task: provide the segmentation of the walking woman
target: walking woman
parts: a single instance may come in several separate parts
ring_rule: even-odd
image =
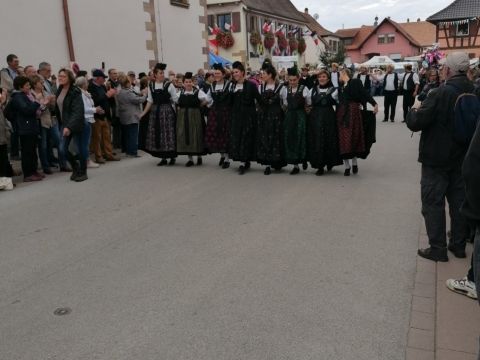
[[[344,69],[340,71],[339,104],[337,115],[337,121],[339,136],[339,143],[340,155],[344,162],[345,168],[344,176],[350,176],[351,169],[350,160],[352,160],[353,170],[354,175],[358,173],[358,157],[365,157],[366,150],[366,143],[362,115],[361,104],[370,103],[374,108],[374,114],[378,113],[378,105],[370,94],[363,87],[362,82],[358,79],[352,79],[351,73],[349,69]]]
[[[84,77],[78,77],[75,83],[77,87],[81,90],[82,94],[82,98],[84,105],[84,114],[85,118],[84,129],[82,133],[81,140],[80,148],[79,150],[82,154],[83,158],[87,159],[87,168],[98,168],[100,165],[90,159],[89,152],[92,130],[92,126],[95,122],[94,115],[97,114],[102,115],[105,113],[102,107],[99,106],[95,107],[93,99],[91,95],[88,91],[88,80]]]
[[[68,160],[72,166],[73,172],[70,178],[72,181],[81,182],[88,179],[87,172],[87,164],[88,158],[85,153],[81,151],[82,143],[82,136],[85,125],[85,119],[84,104],[81,90],[75,84],[75,78],[73,72],[67,69],[60,69],[58,76],[58,80],[59,86],[57,94],[57,114],[63,129],[63,136],[65,139],[65,149]]]
[[[255,161],[255,150],[256,128],[257,117],[256,112],[256,105],[255,100],[260,101],[260,96],[256,86],[245,78],[245,69],[242,63],[237,61],[233,63],[233,70],[232,74],[234,82],[231,87],[233,100],[231,118],[231,128],[229,153],[232,160],[241,162],[239,169],[239,174],[244,175],[247,170],[250,169],[251,161]]]
[[[259,88],[261,98],[260,105],[260,111],[258,112],[257,133],[257,141],[256,145],[257,151],[257,162],[262,165],[266,166],[264,173],[266,175],[270,175],[272,166],[275,170],[279,170],[286,165],[284,158],[284,121],[283,100],[286,96],[286,87],[277,81],[277,71],[272,65],[268,64],[264,66],[262,74],[262,83]]]
[[[322,70],[318,73],[316,82],[310,92],[310,96],[312,103],[312,109],[309,116],[307,124],[307,158],[312,168],[317,169],[316,175],[319,176],[323,175],[325,166],[329,172],[334,167],[343,163],[339,155],[338,140],[338,132],[335,108],[338,98],[338,91],[331,82],[329,73],[325,70]]]
[[[294,166],[290,174],[295,175],[299,173],[299,164],[303,163],[305,171],[307,167],[306,160],[306,112],[305,108],[311,104],[309,91],[307,87],[303,85],[299,85],[300,76],[297,67],[287,69],[289,85],[284,99],[284,103],[287,108],[285,120],[285,152],[286,162]]]
[[[197,155],[197,165],[203,165],[202,156],[205,152],[204,141],[204,122],[201,110],[201,106],[207,105],[207,96],[204,91],[193,86],[193,73],[187,72],[183,78],[183,88],[180,92],[178,103],[177,130],[177,155],[188,155],[188,161],[185,166],[190,167],[194,165],[193,156]]]
[[[230,89],[230,82],[224,79],[225,75],[225,70],[222,64],[214,64],[214,81],[210,89],[207,94],[209,103],[213,103],[208,113],[207,122],[205,133],[205,146],[208,153],[220,153],[221,156],[219,164],[224,170],[230,167],[228,151],[230,119],[232,100]]]
[[[174,165],[176,156],[176,116],[173,105],[178,102],[178,96],[174,85],[169,81],[165,79],[165,74],[166,64],[157,64],[153,72],[156,81],[149,83],[148,91],[147,104],[140,117],[142,117],[150,111],[150,116],[145,145],[147,151],[153,156],[161,159],[157,166]],[[170,159],[169,163],[166,159]]]

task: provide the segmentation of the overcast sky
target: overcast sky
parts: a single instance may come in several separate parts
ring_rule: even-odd
[[[378,1],[368,0],[291,0],[301,12],[307,7],[312,15],[316,13],[319,15],[319,22],[329,30],[334,32],[342,27],[347,28],[358,27],[362,25],[373,25],[375,16],[378,15],[380,21],[389,15],[394,21],[401,22],[406,22],[408,17],[412,21],[418,18],[424,20],[429,16],[437,12],[453,2],[453,0],[436,0],[432,1],[404,0],[380,0]]]

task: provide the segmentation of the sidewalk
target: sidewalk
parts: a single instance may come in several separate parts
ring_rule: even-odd
[[[408,345],[406,353],[406,360],[476,360],[479,349],[480,323],[480,308],[478,302],[467,297],[450,291],[445,285],[445,281],[450,278],[460,278],[466,275],[469,267],[472,247],[469,243],[467,249],[467,259],[458,259],[449,253],[449,263],[436,263],[417,257],[417,270],[412,301],[410,327],[408,335]],[[419,239],[419,248],[428,247],[428,241],[423,224]]]

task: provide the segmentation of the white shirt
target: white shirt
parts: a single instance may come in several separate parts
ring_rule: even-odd
[[[85,120],[89,123],[95,123],[94,116],[95,112],[96,114],[96,109],[94,105],[94,102],[91,96],[83,90],[82,91],[82,97],[84,105],[84,114]]]
[[[415,73],[409,72],[411,73],[406,73],[404,78],[403,87],[406,91],[407,89],[407,82],[411,75],[412,77],[413,75],[413,81],[415,85],[421,84],[420,83],[419,77],[417,73]]]
[[[360,75],[360,79],[362,83],[362,85],[366,86],[365,85],[366,77],[367,75],[362,74]]]
[[[198,92],[198,99],[203,102],[203,101],[207,102],[207,106],[211,106],[212,102],[213,104],[213,99],[209,100],[209,98],[208,96],[203,90],[199,89]],[[193,95],[195,91],[195,89],[191,90],[193,91],[189,91],[185,90],[184,89],[183,94],[188,95]],[[182,94],[181,92],[180,94]]]
[[[395,74],[393,73],[389,74],[386,74],[386,84],[384,90],[389,91],[394,91],[395,89]]]
[[[168,91],[171,97],[171,102],[173,103],[177,103],[178,101],[178,94],[174,85],[170,83],[170,85],[168,89]],[[153,103],[153,98],[151,92],[150,85],[148,88],[148,93],[147,100],[149,103]],[[164,88],[164,82],[160,83],[155,82],[154,86],[155,90]]]
[[[337,88],[339,87],[339,73],[337,72],[332,72],[331,75],[331,81],[334,87]]]

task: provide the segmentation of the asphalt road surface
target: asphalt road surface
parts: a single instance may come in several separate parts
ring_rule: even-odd
[[[416,162],[418,135],[413,137],[402,123],[380,123],[384,116],[379,115],[377,139],[372,156],[359,164],[360,174],[346,179],[341,168],[323,177],[316,177],[311,169],[293,177],[286,171],[266,177],[258,166],[244,176],[217,167],[217,156],[207,156],[204,167],[184,168],[185,157],[174,167],[159,168],[150,156],[108,164],[89,172],[90,180],[79,184],[70,182],[67,176],[57,174],[40,183],[19,186],[14,191],[0,193],[0,360],[91,360],[234,360],[404,360],[420,221],[419,166]],[[58,308],[67,308],[72,311],[62,316],[53,314]]]

